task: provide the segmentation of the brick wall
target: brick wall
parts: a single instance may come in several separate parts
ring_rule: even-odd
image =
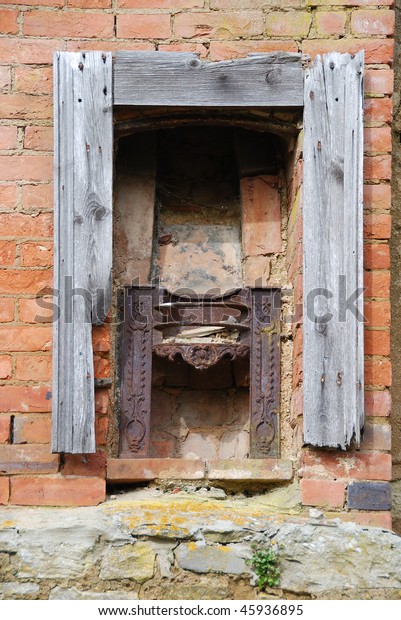
[[[390,137],[394,14],[389,0],[289,0],[13,0],[0,2],[0,321],[0,503],[41,504],[92,504],[104,499],[105,446],[110,408],[107,388],[97,391],[97,454],[89,457],[51,455],[49,449],[51,398],[51,326],[49,312],[37,307],[36,295],[44,296],[52,287],[52,55],[54,50],[131,50],[194,51],[213,61],[243,56],[250,52],[295,51],[311,55],[330,51],[353,52],[363,48],[366,54],[365,151],[365,214],[366,354],[366,398],[367,426],[361,451],[346,453],[303,450],[300,459],[301,488],[304,505],[342,511],[345,518],[388,525],[387,481],[391,479],[390,434],[389,424],[391,371],[389,359],[390,308],[389,303],[389,266],[391,143]],[[294,283],[295,304],[301,303],[301,214],[302,141],[298,142],[293,176],[288,185],[290,200],[288,268]],[[302,431],[302,332],[300,320],[293,325],[294,371],[291,419],[296,446],[300,447]],[[93,330],[97,377],[109,376],[110,339],[107,327]],[[359,485],[369,483],[368,493]],[[367,503],[366,496],[377,498]]]

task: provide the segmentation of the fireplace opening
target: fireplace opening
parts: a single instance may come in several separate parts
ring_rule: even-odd
[[[234,127],[198,126],[194,125],[141,132],[120,139],[116,169],[115,284],[120,293],[122,324],[118,338],[117,373],[120,389],[119,458],[186,459],[210,462],[275,457],[280,454],[280,327],[281,289],[285,284],[283,225],[284,220],[281,171],[282,145],[280,139],[271,134]]]

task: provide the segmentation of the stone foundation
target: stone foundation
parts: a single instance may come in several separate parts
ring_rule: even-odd
[[[356,599],[401,599],[401,539],[389,530],[341,522],[315,510],[303,515],[297,485],[291,485],[264,495],[229,499],[222,489],[180,490],[165,492],[159,489],[145,489],[119,495],[98,507],[76,508],[3,508],[0,520],[0,599],[154,599],[189,600],[281,598]],[[255,580],[247,561],[252,555],[254,542],[261,546],[273,543],[278,550],[281,567],[280,588],[260,592],[254,584]]]

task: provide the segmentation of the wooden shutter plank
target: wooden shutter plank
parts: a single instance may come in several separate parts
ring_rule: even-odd
[[[55,288],[59,293],[60,318],[54,325],[53,364],[53,427],[52,448],[54,452],[86,453],[95,452],[94,421],[94,381],[91,324],[104,321],[111,295],[112,233],[112,56],[101,52],[67,53],[55,53],[54,70],[55,112]]]
[[[303,107],[303,73],[300,54],[281,53],[253,55],[247,58],[218,62],[203,62],[194,53],[147,52],[116,52],[114,73],[114,105],[150,105],[203,107],[250,106]]]
[[[363,51],[354,56],[333,53],[317,58],[305,75],[303,240],[304,248],[304,342],[303,365],[304,389],[304,441],[310,445],[347,448],[353,438],[358,446],[364,417],[363,406],[363,324],[362,267],[363,244],[362,231],[363,91]],[[356,291],[355,305],[351,297],[348,310],[346,301]],[[350,309],[354,304],[359,315],[355,316]]]

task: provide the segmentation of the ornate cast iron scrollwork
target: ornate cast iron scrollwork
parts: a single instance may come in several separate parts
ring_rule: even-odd
[[[256,290],[252,292],[253,304],[253,316],[251,354],[251,457],[259,458],[270,456],[277,457],[279,452],[278,412],[279,408],[280,380],[280,298],[279,291]]]
[[[169,344],[155,345],[153,348],[153,353],[160,357],[167,357],[170,361],[174,361],[174,359],[177,355],[181,355],[183,360],[195,368],[201,370],[209,368],[215,364],[225,356],[229,356],[233,360],[239,357],[246,357],[249,353],[249,346],[238,344],[229,345],[210,343],[206,344],[195,344],[191,345],[179,344]]]

